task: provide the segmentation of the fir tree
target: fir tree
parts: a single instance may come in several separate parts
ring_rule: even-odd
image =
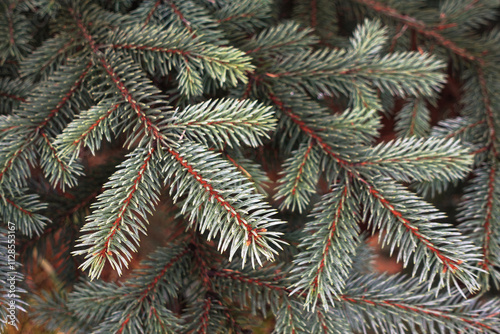
[[[269,0],[110,0],[4,0],[0,6],[0,221],[0,277],[7,281],[11,230],[15,229],[17,259],[23,266],[15,296],[2,295],[0,313],[7,327],[10,300],[49,329],[70,333],[248,333],[259,327],[256,319],[273,318],[275,333],[415,333],[500,333],[500,301],[493,295],[500,287],[500,173],[499,169],[500,93],[500,56],[499,3],[494,0],[393,1],[389,0],[304,0],[276,2]],[[127,270],[148,232],[148,222],[159,205],[168,207],[160,214],[167,229],[164,244],[131,270]],[[379,241],[407,269],[398,275],[378,274],[373,267],[374,252],[367,243],[368,235],[378,233]],[[41,292],[26,284],[39,263],[52,259],[55,287]],[[463,191],[455,220],[431,204],[436,197]],[[452,81],[461,84],[461,97],[451,111],[437,110],[444,86]],[[394,139],[381,140],[383,120],[394,120]],[[102,279],[110,271],[125,276],[117,281]],[[111,155],[95,167],[94,155]]]

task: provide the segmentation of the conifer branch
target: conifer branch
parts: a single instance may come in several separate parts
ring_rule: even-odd
[[[369,156],[360,156],[361,162],[355,162],[352,164],[360,170],[365,166],[369,169],[374,168],[374,171],[386,174],[398,180],[408,181],[412,180],[423,181],[430,181],[434,179],[449,180],[458,180],[464,177],[469,171],[473,161],[473,157],[469,153],[468,149],[459,145],[456,141],[451,140],[430,138],[425,140],[414,137],[412,138],[400,139],[386,143],[382,143],[372,148]]]
[[[25,189],[16,190],[14,194],[5,194],[3,188],[0,194],[0,209],[2,220],[5,222],[13,222],[18,230],[23,234],[31,237],[34,235],[40,235],[49,220],[48,218],[36,212],[46,208],[48,206],[38,201],[38,195],[25,194]]]
[[[472,62],[478,61],[477,57],[473,55],[465,49],[460,47],[452,41],[446,38],[435,30],[428,27],[422,22],[411,17],[400,13],[398,11],[375,0],[352,0],[373,10],[378,13],[398,21],[413,29],[423,36],[428,37],[436,41],[439,45],[448,49],[457,55]]]
[[[202,143],[208,146],[215,146],[220,149],[226,146],[231,148],[240,146],[242,141],[245,145],[256,147],[262,144],[261,137],[268,138],[268,133],[274,129],[275,121],[269,108],[255,102],[234,100],[235,99],[220,99],[192,105],[181,111],[177,110],[174,115],[174,121],[165,127],[181,133],[178,134]]]
[[[495,158],[499,156],[499,153],[497,147],[497,142],[498,144],[495,126],[495,122],[493,112],[491,105],[490,96],[482,66],[480,65],[477,69],[478,80],[480,87],[484,108],[486,115],[486,122],[488,126],[489,132],[489,145]]]
[[[122,169],[117,171],[105,186],[105,191],[98,198],[98,202],[93,205],[94,211],[89,217],[81,232],[88,232],[80,238],[78,247],[85,248],[74,252],[75,255],[82,254],[86,255],[86,261],[80,266],[83,270],[90,268],[89,274],[92,279],[99,277],[107,260],[121,275],[122,267],[127,264],[131,257],[130,251],[135,252],[139,241],[139,232],[146,233],[146,228],[143,221],[147,221],[146,214],[151,213],[157,203],[160,190],[160,184],[153,182],[159,177],[157,168],[162,158],[161,152],[156,148],[144,149],[139,147],[131,153],[126,161],[120,165]],[[122,192],[116,191],[117,186]]]
[[[290,209],[294,212],[296,208],[300,214],[308,204],[311,195],[316,192],[316,188],[319,178],[319,162],[320,156],[314,148],[316,146],[314,140],[310,139],[308,145],[302,144],[292,157],[285,162],[284,169],[282,173],[283,177],[281,183],[275,196],[277,200],[284,198],[284,200],[281,204],[279,208]]]
[[[230,260],[237,250],[241,249],[244,266],[247,256],[255,267],[255,261],[262,264],[260,257],[264,256],[267,260],[272,260],[276,252],[273,247],[281,248],[280,241],[277,237],[280,233],[268,230],[270,226],[281,224],[281,222],[269,217],[275,213],[263,200],[261,195],[254,193],[252,185],[232,166],[220,157],[204,147],[196,144],[189,144],[185,142],[183,146],[167,149],[172,158],[166,161],[162,172],[166,177],[166,182],[170,182],[171,194],[175,189],[174,203],[183,195],[187,195],[180,212],[187,213],[190,224],[196,223],[201,232],[209,231],[208,240],[219,233],[219,250],[224,251],[230,246]],[[225,178],[231,176],[236,189],[228,187],[223,181],[217,178],[222,172]],[[218,170],[218,174],[213,174],[211,180],[203,176],[203,171]],[[225,234],[228,230],[232,231],[231,235]],[[214,226],[213,221],[221,222]]]
[[[157,0],[151,8],[148,13],[145,20],[143,27],[147,26],[151,19],[154,13],[157,9],[160,4],[161,4],[163,0]]]
[[[300,129],[314,140],[315,140],[320,147],[336,161],[339,165],[344,166],[349,166],[352,164],[344,159],[342,157],[335,153],[333,148],[324,142],[324,140],[313,130],[306,125],[300,118],[300,117],[294,114],[291,108],[288,107],[277,97],[274,94],[270,93],[269,98],[272,102],[275,105],[296,124],[298,125]]]
[[[348,275],[358,240],[359,229],[357,225],[358,221],[359,209],[358,205],[351,200],[353,196],[350,184],[346,180],[333,187],[331,191],[321,199],[312,212],[313,220],[306,224],[303,237],[299,246],[300,252],[294,259],[295,266],[291,271],[294,282],[292,294],[298,291],[306,294],[305,303],[314,309],[320,300],[325,305],[333,305],[335,300],[341,294]]]
[[[477,255],[464,249],[477,249],[457,231],[447,224],[440,222],[440,229],[435,229],[433,221],[443,217],[438,211],[428,204],[422,201],[393,182],[387,180],[375,178],[372,183],[361,177],[354,176],[366,190],[366,199],[362,202],[369,203],[368,208],[371,213],[368,223],[384,230],[384,244],[391,244],[391,254],[394,250],[395,243],[402,245],[398,255],[398,261],[402,258],[405,266],[409,263],[410,253],[415,252],[414,259],[414,272],[420,267],[431,268],[424,276],[432,272],[432,276],[440,275],[440,283],[449,287],[451,281],[455,282],[455,277],[464,283],[469,291],[474,292],[479,286],[476,280],[476,272]],[[444,240],[440,235],[446,228],[448,235]],[[402,233],[403,226],[407,233]],[[440,266],[442,270],[435,268]]]
[[[485,285],[489,286],[488,282],[491,278],[495,286],[499,286],[500,282],[500,275],[496,268],[499,264],[499,260],[497,254],[500,247],[500,240],[498,236],[500,205],[498,169],[495,163],[483,165],[475,171],[476,176],[465,190],[464,200],[460,207],[459,216],[460,226],[462,230],[470,233],[472,238],[481,249],[482,258],[477,264],[489,274],[484,275]]]

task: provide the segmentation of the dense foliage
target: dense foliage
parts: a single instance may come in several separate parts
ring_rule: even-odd
[[[500,302],[493,294],[500,286],[500,191],[499,150],[500,112],[500,56],[499,3],[494,0],[402,0],[305,0],[274,2],[270,0],[81,0],[4,0],[0,6],[0,219],[4,225],[0,240],[0,277],[4,283],[8,276],[9,227],[15,227],[19,292],[15,298],[19,316],[24,310],[48,329],[71,333],[246,333],[258,330],[265,318],[273,319],[275,333],[355,333],[369,331],[389,333],[500,333]],[[373,269],[374,251],[366,241],[372,233],[405,269],[397,275],[380,274]],[[144,235],[163,233],[163,245],[136,264],[134,256],[144,245]],[[40,263],[53,269],[51,286],[40,292],[30,283]],[[460,202],[448,218],[439,205],[438,197],[460,194]],[[460,100],[446,104],[443,87],[460,87]],[[7,323],[9,297],[2,296],[1,314]],[[162,232],[149,228],[151,217],[161,221]],[[110,280],[113,272],[124,277]]]

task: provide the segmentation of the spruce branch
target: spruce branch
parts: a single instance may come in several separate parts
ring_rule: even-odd
[[[112,48],[126,51],[139,62],[144,63],[146,68],[151,72],[159,71],[163,75],[168,75],[173,67],[177,70],[179,83],[181,87],[181,92],[188,97],[201,95],[204,89],[202,77],[206,75],[220,84],[227,83],[234,87],[239,81],[245,83],[247,79],[245,73],[254,70],[250,62],[250,58],[241,51],[232,47],[214,45],[203,42],[190,33],[174,28],[164,30],[154,26],[143,27],[139,26],[132,26],[119,30],[110,40]]]
[[[410,100],[396,115],[396,122],[395,129],[397,132],[399,137],[410,137],[408,136],[424,137],[428,136],[430,129],[430,112],[426,104],[426,100],[421,97]]]
[[[498,327],[498,318],[485,316],[481,312],[471,311],[477,307],[487,309],[495,313],[494,309],[499,307],[496,303],[481,305],[479,300],[458,301],[447,293],[440,293],[435,290],[428,294],[427,287],[418,284],[417,279],[405,279],[401,276],[390,277],[384,276],[377,277],[373,275],[362,275],[355,277],[348,283],[345,293],[342,297],[342,306],[354,331],[365,331],[368,327],[376,332],[389,333],[387,332],[401,333],[422,331],[427,332],[443,332],[444,328],[451,333],[493,333]],[[369,321],[365,320],[367,315],[374,315]],[[435,294],[436,298],[429,298]]]
[[[262,196],[254,192],[253,187],[241,173],[217,154],[213,153],[205,147],[194,143],[184,142],[182,146],[167,149],[171,156],[165,160],[162,172],[165,177],[165,182],[169,184],[170,192],[175,202],[184,196],[181,212],[186,215],[190,223],[195,225],[202,233],[208,230],[208,240],[219,234],[218,248],[222,252],[230,247],[228,259],[232,259],[236,251],[240,248],[244,266],[248,257],[254,268],[256,260],[262,266],[261,256],[268,260],[272,260],[277,252],[274,247],[281,249],[281,240],[277,238],[281,233],[268,229],[283,222],[271,217],[276,213],[263,200]],[[210,174],[210,178],[203,176]]]
[[[325,93],[334,94],[338,92],[348,95],[359,82],[371,82],[373,86],[395,96],[419,95],[430,96],[444,84],[444,76],[437,71],[443,68],[444,64],[430,55],[413,52],[392,53],[382,56],[378,54],[374,56],[369,55],[359,58],[363,55],[362,46],[353,39],[353,46],[349,49],[330,50],[328,49],[299,52],[292,56],[285,57],[277,61],[272,72],[267,72],[263,75],[275,81],[279,79],[282,83],[304,90],[312,94]],[[379,28],[378,24],[367,21],[364,27],[360,27],[360,33],[369,34],[362,29],[370,30],[372,24]],[[380,37],[375,34],[374,39]],[[383,42],[382,38],[379,43]]]
[[[40,235],[44,228],[49,223],[49,219],[41,214],[37,213],[47,207],[47,205],[39,201],[39,196],[32,194],[26,194],[27,190],[25,189],[17,190],[12,194],[0,192],[0,208],[2,213],[1,217],[4,222],[14,222],[17,230],[26,236]]]
[[[19,106],[21,102],[25,102],[29,91],[33,88],[32,85],[27,82],[18,79],[2,78],[0,80],[0,114],[11,114],[13,110]]]
[[[88,218],[81,231],[85,233],[79,240],[77,247],[84,248],[74,252],[75,255],[85,255],[86,260],[80,267],[84,270],[88,268],[91,279],[99,278],[107,261],[121,275],[123,266],[127,266],[131,258],[130,252],[136,252],[139,243],[140,233],[146,234],[147,213],[151,214],[158,200],[161,186],[157,181],[159,177],[160,164],[163,159],[163,154],[159,148],[153,148],[147,149],[139,147],[128,155],[128,159],[120,165],[118,170],[105,185],[105,191],[98,198],[98,202],[93,205],[94,211]]]
[[[174,120],[165,127],[179,133],[179,135],[202,143],[208,146],[214,146],[222,150],[225,146],[233,147],[237,147],[243,144],[254,147],[262,145],[261,137],[268,138],[268,133],[274,129],[275,120],[270,108],[254,102],[231,99],[220,99],[192,105],[180,111],[177,109],[173,116]]]
[[[434,138],[424,139],[413,138],[400,139],[386,143],[382,143],[370,149],[368,156],[359,157],[360,163],[353,161],[358,170],[363,170],[364,168],[371,173],[380,173],[391,177],[397,180],[408,181],[412,180],[423,181],[430,181],[436,179],[447,181],[458,180],[463,178],[469,171],[473,161],[473,157],[467,148],[460,145],[455,141],[450,139],[436,139]]]
[[[276,200],[284,199],[280,205],[280,209],[290,209],[300,213],[305,210],[309,203],[312,194],[316,193],[317,184],[319,179],[320,172],[319,167],[320,152],[312,139],[307,143],[301,144],[298,150],[293,152],[291,157],[287,160],[283,166],[284,168],[280,182],[281,183],[275,196]]]
[[[445,217],[429,204],[423,201],[393,181],[379,177],[372,178],[370,182],[358,176],[359,185],[364,189],[359,200],[367,204],[365,214],[370,211],[370,216],[366,217],[371,228],[376,228],[382,230],[380,237],[383,244],[391,245],[391,254],[399,245],[398,260],[402,260],[405,268],[409,263],[411,257],[413,261],[413,270],[414,274],[421,266],[423,270],[420,276],[420,281],[428,280],[431,285],[435,276],[439,279],[439,286],[447,286],[449,290],[451,281],[457,286],[457,279],[464,284],[469,291],[473,292],[479,289],[477,278],[478,249],[456,229],[445,223],[435,222]]]
[[[500,246],[499,230],[498,227],[500,223],[498,217],[500,217],[500,192],[499,175],[496,164],[491,165],[484,165],[475,170],[476,177],[472,181],[466,189],[466,193],[459,209],[459,220],[461,223],[460,228],[472,235],[472,239],[482,248],[482,259],[478,265],[487,273],[481,273],[485,286],[489,286],[490,277],[495,286],[499,286],[500,282],[500,278],[498,270],[499,263],[498,250]]]
[[[247,54],[254,57],[286,55],[287,53],[300,51],[308,49],[317,43],[318,39],[312,33],[312,29],[306,27],[302,27],[298,24],[292,21],[286,22],[261,31],[259,34],[253,36],[250,40],[246,41],[241,47]]]
[[[300,290],[306,294],[305,301],[306,305],[312,304],[314,309],[320,299],[324,305],[333,305],[335,300],[342,293],[359,239],[358,216],[360,211],[349,183],[345,180],[334,186],[328,194],[324,195],[311,214],[313,220],[305,225],[303,237],[299,246],[300,252],[295,259],[291,279],[295,281],[292,287],[292,294]]]
[[[66,157],[73,157],[79,153],[81,147],[88,147],[94,155],[100,147],[104,139],[111,141],[113,135],[117,135],[119,128],[119,121],[120,107],[122,103],[115,100],[104,100],[86,111],[82,111],[56,138],[54,142],[57,151],[62,155]]]

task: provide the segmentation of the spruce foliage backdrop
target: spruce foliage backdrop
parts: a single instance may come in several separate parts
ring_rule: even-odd
[[[347,0],[297,0],[274,3],[270,0],[73,0],[3,0],[0,6],[0,219],[6,229],[8,221],[15,224],[20,277],[18,307],[49,329],[70,333],[248,333],[258,329],[258,319],[273,318],[275,333],[500,333],[500,301],[492,295],[500,286],[500,175],[499,166],[500,96],[500,55],[499,4],[497,0]],[[169,231],[162,246],[129,271],[156,207],[164,205],[162,222]],[[395,276],[373,271],[374,253],[366,241],[372,233],[406,269]],[[55,283],[48,291],[33,291],[27,283],[49,257]],[[462,192],[456,216],[449,218],[432,204],[435,197]],[[451,82],[460,84],[460,100],[445,110],[442,89]],[[2,238],[0,276],[6,281],[7,239]],[[380,134],[391,119],[395,138],[381,140]],[[111,272],[127,274],[117,281],[102,279]],[[1,317],[6,320],[8,299],[2,295]]]

